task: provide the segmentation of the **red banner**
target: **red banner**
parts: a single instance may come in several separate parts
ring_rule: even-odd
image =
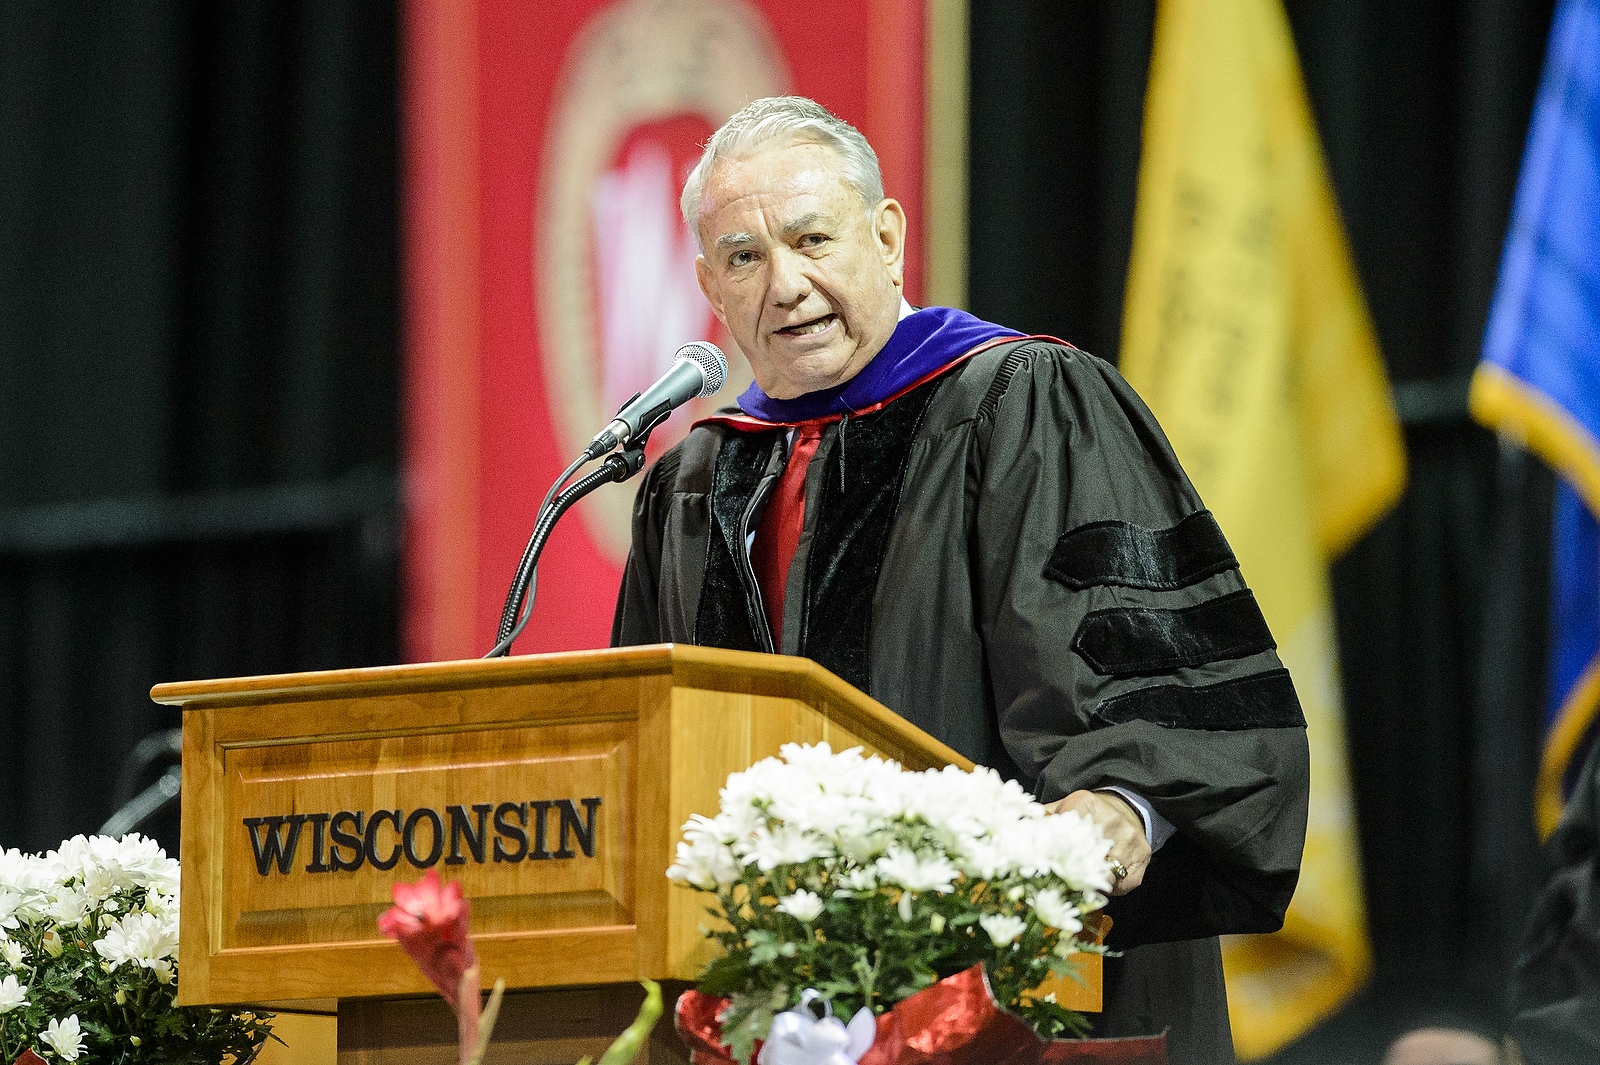
[[[931,242],[924,186],[928,159],[958,157],[964,146],[929,134],[948,127],[924,71],[960,48],[964,5],[935,0],[580,0],[548,5],[509,0],[409,0],[403,11],[405,532],[403,646],[408,661],[473,657],[489,649],[508,583],[547,487],[626,398],[664,372],[682,343],[709,338],[729,355],[730,381],[719,396],[673,416],[651,439],[652,454],[680,439],[695,416],[730,401],[750,380],[748,366],[713,318],[694,278],[695,244],[677,212],[682,182],[710,131],[750,99],[786,92],[811,96],[862,130],[879,153],[887,192],[905,204],[911,224],[906,288],[913,301],[929,290],[927,266],[965,253],[946,220]],[[606,486],[568,515],[554,533],[541,561],[536,611],[516,651],[550,651],[605,645],[628,536],[634,483]]]

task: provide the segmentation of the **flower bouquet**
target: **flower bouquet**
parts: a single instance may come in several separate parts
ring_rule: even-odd
[[[269,1015],[176,1005],[179,867],[154,841],[134,834],[121,838],[76,836],[45,855],[28,855],[14,849],[0,853],[0,1065],[61,1061],[95,1065],[133,1065],[144,1062],[202,1063],[245,1062],[253,1057],[270,1034]]]
[[[1050,815],[1019,786],[986,769],[913,772],[855,749],[836,754],[826,745],[791,746],[726,781],[716,818],[695,817],[687,824],[668,878],[715,895],[716,928],[705,931],[725,950],[678,1005],[678,1027],[699,1062],[734,1059],[747,1064],[760,1047],[762,1065],[854,1062],[1039,1060],[1049,1041],[1086,1033],[1085,1018],[1032,991],[1053,976],[1073,976],[1072,955],[1104,948],[1079,939],[1085,917],[1103,905],[1111,886],[1108,842],[1090,821],[1075,814]],[[1124,1060],[1165,1060],[1153,1053]]]

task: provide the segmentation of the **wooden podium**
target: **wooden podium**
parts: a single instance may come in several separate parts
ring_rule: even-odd
[[[472,904],[472,929],[487,985],[502,976],[512,990],[488,1060],[556,1065],[599,1053],[633,1018],[642,977],[679,989],[697,976],[716,948],[700,934],[704,898],[664,879],[682,826],[692,813],[714,814],[724,779],[791,742],[829,742],[837,751],[857,745],[916,769],[970,762],[839,679],[806,659],[668,645],[650,647],[157,685],[154,700],[183,708],[181,1003],[253,1003],[336,1016],[340,1064],[452,1061],[454,1022],[421,973],[375,927],[396,880],[415,880],[429,865],[461,883]],[[668,1022],[661,1023],[644,1060],[684,1060]],[[1076,1007],[1099,1009],[1098,971]]]

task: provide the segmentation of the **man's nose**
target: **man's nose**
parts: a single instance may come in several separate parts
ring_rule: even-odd
[[[805,269],[807,260],[790,249],[782,249],[772,256],[769,283],[769,297],[775,305],[786,307],[796,305],[809,295],[812,285]]]

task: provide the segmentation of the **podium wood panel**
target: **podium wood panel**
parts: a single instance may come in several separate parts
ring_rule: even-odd
[[[502,976],[513,989],[542,989],[695,978],[715,949],[697,930],[706,919],[702,897],[665,880],[681,826],[693,813],[713,814],[725,779],[790,742],[829,741],[836,750],[858,745],[915,769],[971,763],[809,660],[694,647],[662,646],[158,685],[151,697],[184,710],[180,1002],[193,1004],[398,997],[431,991],[422,975],[374,926],[396,880],[414,880],[431,864],[468,893],[485,985]],[[1098,972],[1080,1008],[1098,1009]]]
[[[483,1065],[569,1065],[586,1056],[598,1062],[614,1038],[634,1019],[644,996],[638,983],[608,987],[507,993]],[[441,998],[426,999],[366,1000],[348,1003],[340,1010],[337,1040],[339,1065],[437,1065],[455,1060],[455,1015]],[[689,1054],[672,1027],[670,1009],[684,984],[663,986],[667,1013],[653,1030],[633,1065],[689,1065]]]

